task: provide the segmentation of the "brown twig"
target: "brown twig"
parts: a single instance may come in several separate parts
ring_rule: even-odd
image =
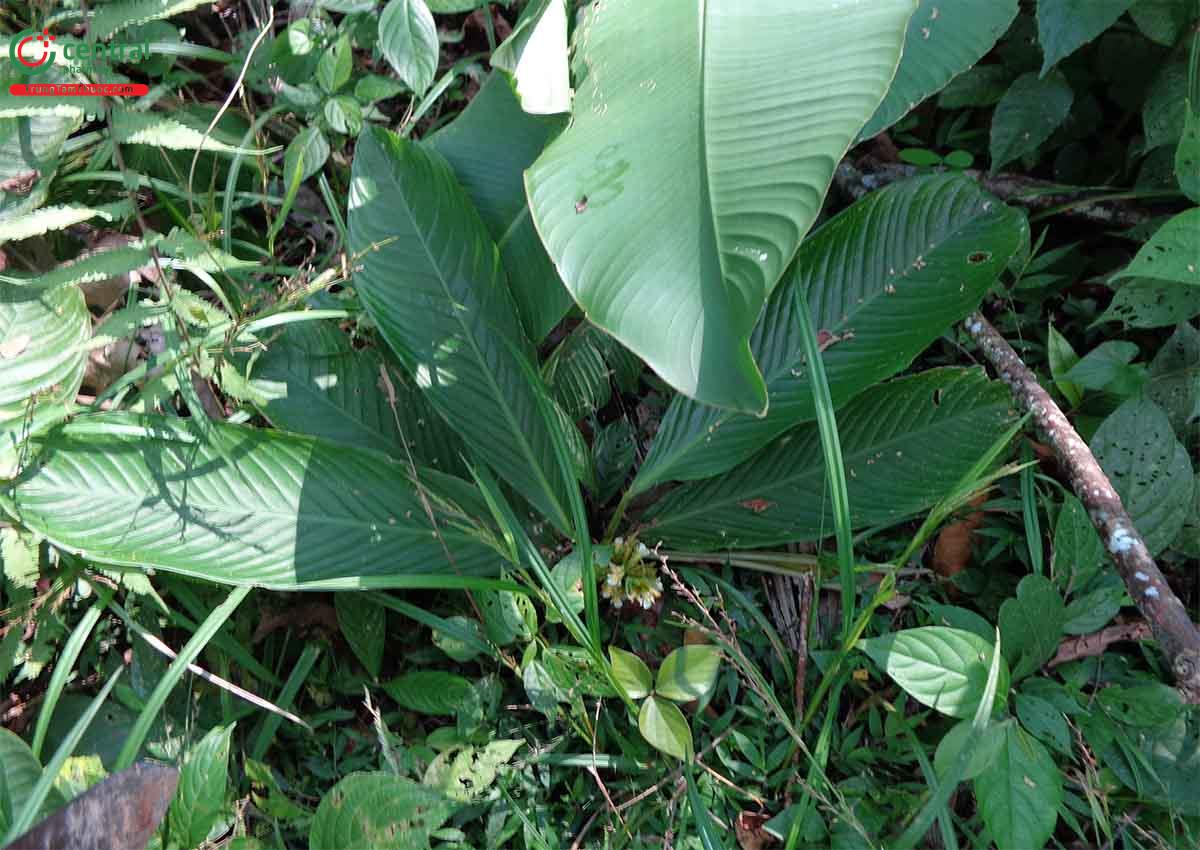
[[[1150,213],[1114,200],[1088,199],[1082,195],[1084,189],[1071,191],[1072,187],[1020,175],[1003,173],[994,175],[975,169],[967,169],[961,172],[979,182],[981,186],[1002,200],[1019,204],[1030,209],[1047,212],[1061,207],[1061,214],[1115,229],[1127,229],[1143,223],[1150,218]],[[927,172],[927,170],[903,163],[885,162],[869,156],[856,160],[844,159],[835,171],[834,182],[843,193],[856,200],[879,188]]]
[[[1088,657],[1094,657],[1103,654],[1112,643],[1143,640],[1151,636],[1151,628],[1144,620],[1136,622],[1112,625],[1093,633],[1072,637],[1061,642],[1055,655],[1045,666],[1051,667]]]
[[[1200,704],[1200,631],[1193,623],[1185,607],[1167,583],[1110,482],[1090,450],[1071,425],[1068,419],[1006,340],[979,312],[968,316],[964,325],[987,359],[1010,388],[1019,405],[1031,412],[1035,423],[1069,477],[1072,488],[1088,512],[1132,599],[1144,616],[1168,660],[1178,687],[1188,703]]]

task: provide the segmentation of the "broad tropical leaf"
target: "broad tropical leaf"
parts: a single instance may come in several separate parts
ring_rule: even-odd
[[[354,280],[359,295],[387,341],[431,403],[462,439],[559,528],[567,528],[565,484],[556,465],[550,428],[538,409],[537,394],[546,390],[533,385],[531,348],[522,330],[493,241],[444,159],[435,151],[380,129],[370,129],[359,139],[354,160],[349,215],[351,250],[365,254]]]
[[[378,453],[285,433],[231,425],[209,424],[204,440],[182,420],[159,417],[105,414],[81,418],[36,440],[41,462],[26,471],[3,496],[8,508],[53,543],[101,563],[166,570],[231,584],[252,584],[281,589],[401,586],[418,575],[433,585],[446,576],[494,574],[499,566],[497,555],[427,489],[427,476],[421,478],[439,526],[434,535],[425,507],[402,464]]]
[[[529,339],[539,343],[570,308],[572,301],[536,232],[526,200],[523,173],[540,154],[550,136],[563,125],[561,118],[539,117],[523,111],[504,75],[496,72],[488,78],[459,118],[425,140],[447,159],[498,246],[516,306]]]
[[[693,480],[725,472],[789,429],[815,418],[808,370],[802,363],[803,347],[795,311],[795,287],[806,289],[814,326],[828,335],[823,360],[834,402],[838,406],[873,384],[900,371],[952,324],[971,312],[1025,238],[1027,227],[1023,214],[1005,206],[964,177],[942,175],[907,181],[868,196],[822,227],[801,248],[794,268],[772,295],[751,339],[752,351],[766,379],[772,403],[766,417],[758,418],[716,409],[677,397],[664,417],[653,446],[632,487],[639,492],[666,480]]]
[[[862,527],[898,522],[936,503],[975,464],[1011,420],[1010,398],[1003,385],[988,381],[980,370],[939,369],[886,384],[846,406],[838,419],[854,526]],[[724,547],[756,547],[819,538],[832,532],[831,507],[824,495],[826,476],[818,428],[813,423],[776,441],[746,463],[717,478],[688,484],[670,493],[648,511],[649,535],[675,546]]]
[[[443,424],[424,397],[377,350],[354,348],[344,333],[328,323],[304,322],[287,325],[278,337],[267,340],[267,350],[253,362],[250,384],[262,413],[277,427],[355,446],[379,450],[406,461],[410,453],[415,462],[446,472],[460,471],[462,447],[454,434]],[[384,383],[384,369],[397,398],[393,411]]]
[[[706,2],[611,0],[590,7],[575,46],[580,65],[572,123],[527,172],[527,189],[538,230],[571,293],[592,320],[627,345],[675,388],[699,401],[752,413],[765,412],[768,392],[749,349],[749,337],[763,305],[816,216],[836,162],[877,107],[894,74],[913,0],[880,0],[864,5],[825,0],[710,0]]]
[[[0,430],[5,430],[23,417],[29,400],[35,398],[40,402],[61,402],[73,399],[81,384],[87,354],[83,347],[91,335],[91,318],[79,287],[69,286],[50,291],[40,288],[0,283]]]
[[[944,87],[955,77],[973,67],[995,44],[1015,18],[1019,8],[1018,0],[960,0],[951,4],[940,0],[920,0],[920,5],[909,21],[902,58],[890,89],[874,115],[860,134],[860,138],[870,138],[888,128],[924,100]]]

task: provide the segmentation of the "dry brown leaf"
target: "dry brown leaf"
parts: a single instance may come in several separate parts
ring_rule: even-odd
[[[983,522],[984,516],[983,511],[974,511],[962,519],[947,526],[940,532],[934,547],[932,566],[935,572],[944,578],[950,578],[969,566],[971,559],[971,546],[973,535]],[[986,499],[986,494],[981,493],[970,502],[972,507],[980,507]]]
[[[735,832],[740,847],[744,850],[762,850],[775,840],[763,827],[769,821],[769,816],[765,814],[741,810],[735,822]]]

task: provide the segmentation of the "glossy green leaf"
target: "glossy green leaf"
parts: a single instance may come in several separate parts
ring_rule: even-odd
[[[1200,331],[1187,322],[1180,324],[1155,355],[1149,367],[1146,396],[1165,411],[1178,439],[1187,447],[1200,444]]]
[[[840,406],[863,390],[901,370],[954,323],[972,311],[1028,233],[1023,214],[1003,205],[963,176],[939,175],[906,181],[870,195],[830,221],[802,245],[794,268],[772,295],[752,337],[751,348],[767,382],[772,406],[761,419],[716,409],[679,397],[672,402],[632,488],[636,493],[668,480],[699,480],[729,470],[786,431],[815,418],[809,371],[802,362],[803,350],[796,313],[795,287],[806,288],[813,323],[827,345],[822,357],[834,404]]]
[[[471,690],[471,682],[464,677],[447,672],[430,670],[407,673],[384,684],[384,690],[404,708],[423,714],[439,716],[453,716],[467,691]]]
[[[1090,444],[1093,453],[1115,488],[1134,524],[1129,534],[1140,534],[1152,555],[1159,553],[1175,539],[1188,516],[1194,484],[1192,465],[1186,448],[1176,439],[1166,413],[1157,405],[1146,399],[1136,398],[1127,401],[1101,423]],[[1110,546],[1128,545],[1128,540],[1108,541]]]
[[[556,464],[549,424],[538,411],[537,394],[546,390],[531,383],[530,371],[518,361],[532,356],[506,283],[496,247],[444,159],[437,152],[379,129],[371,129],[360,138],[355,153],[349,211],[351,250],[366,252],[354,280],[356,289],[385,338],[432,405],[461,438],[561,530],[568,528],[566,488]]]
[[[1130,264],[1114,278],[1141,277],[1152,278],[1194,286],[1200,285],[1200,207],[1188,210],[1175,216],[1162,225],[1139,251]]]
[[[659,668],[655,682],[655,694],[679,702],[688,702],[705,698],[715,686],[720,667],[721,653],[718,647],[705,644],[693,644],[680,647],[669,653]]]
[[[37,440],[42,462],[20,478],[11,496],[11,507],[24,523],[58,545],[102,563],[177,572],[223,583],[250,584],[281,589],[410,586],[416,581],[429,586],[455,586],[459,576],[495,574],[498,555],[463,526],[463,518],[426,488],[425,494],[439,521],[437,537],[431,531],[425,505],[408,480],[407,466],[377,453],[290,434],[232,425],[210,424],[205,440],[180,419],[111,413],[78,419]]]
[[[891,382],[846,406],[838,417],[853,525],[860,527],[895,523],[937,503],[972,468],[1011,419],[1011,401],[1005,388],[976,370],[936,370]],[[747,462],[717,478],[688,484],[671,492],[648,510],[649,534],[676,547],[747,547],[772,545],[822,537],[832,532],[831,508],[824,496],[826,476],[818,429],[810,424],[776,441]]]
[[[322,800],[312,820],[309,835],[309,850],[342,850],[354,847],[378,850],[427,850],[430,845],[430,833],[438,829],[460,805],[435,789],[389,773],[356,773],[342,779]]]
[[[1014,682],[1038,670],[1057,650],[1066,618],[1064,603],[1058,591],[1049,579],[1040,575],[1028,575],[1023,578],[1017,588],[1015,597],[1005,600],[1000,609],[998,624],[1001,631],[1003,652],[1011,667]]]
[[[984,823],[997,847],[1012,848],[1043,848],[1053,832],[1063,796],[1063,777],[1045,747],[1016,724],[1005,726],[1005,741],[990,765],[974,781],[974,791]]]
[[[960,0],[951,4],[939,0],[922,0],[908,23],[902,59],[886,96],[873,116],[858,136],[862,139],[870,138],[888,128],[924,100],[940,90],[958,75],[971,68],[993,47],[1015,18],[1019,7],[1017,0]]]
[[[354,654],[373,678],[378,678],[381,671],[386,640],[386,610],[372,601],[364,593],[342,592],[334,595],[336,617],[341,631]]]
[[[690,759],[693,753],[693,741],[691,731],[685,716],[674,703],[656,696],[649,696],[642,703],[638,719],[639,730],[646,741],[659,750],[678,759],[684,760]]]
[[[992,117],[990,143],[991,169],[994,174],[1010,162],[1037,150],[1067,118],[1074,100],[1074,93],[1066,77],[1060,71],[1041,77],[1031,71],[1014,81],[998,104]]]
[[[700,4],[679,0],[650,4],[637,0],[614,0],[589,7],[577,38],[577,90],[571,127],[553,141],[527,174],[528,193],[538,230],[566,285],[591,320],[625,344],[676,389],[703,402],[756,414],[767,409],[766,387],[750,352],[749,338],[761,309],[815,218],[836,163],[880,101],[894,73],[913,0],[882,0],[864,5],[825,0],[710,0]]]
[[[226,804],[225,798],[229,765],[230,739],[234,728],[232,724],[228,726],[215,726],[195,745],[190,749],[181,766],[177,790],[167,814],[167,846],[187,849],[203,844]]]
[[[1037,7],[1038,39],[1044,54],[1041,72],[1043,76],[1061,60],[1108,29],[1132,4],[1134,0],[1038,0]]]
[[[91,319],[81,290],[73,286],[48,291],[38,288],[0,283],[0,431],[13,427],[24,418],[30,399],[47,404],[61,403],[74,399],[82,380],[87,355],[82,346],[91,338]]]
[[[523,111],[503,73],[491,74],[459,118],[424,140],[446,158],[497,244],[522,324],[529,339],[539,343],[573,304],[536,232],[526,200],[523,173],[540,154],[551,134],[562,125],[561,118],[538,117]]]
[[[533,114],[552,114],[568,112],[571,104],[571,91],[568,66],[567,11],[565,0],[539,0],[527,6],[509,38],[492,53],[491,62],[493,67],[503,69],[512,75],[514,87],[523,109]]]
[[[462,446],[456,435],[443,424],[424,397],[397,368],[387,368],[385,358],[373,348],[355,349],[343,331],[326,322],[302,322],[286,325],[277,336],[266,338],[266,350],[254,360],[250,383],[259,409],[275,427],[359,447],[380,450],[407,462],[410,453],[414,462],[450,473],[461,471]],[[394,411],[383,383],[384,368],[397,401]]]
[[[992,642],[970,632],[939,626],[930,626],[906,630],[859,642],[859,647],[902,688],[916,700],[951,717],[970,718],[975,714],[985,689],[994,649]],[[1008,665],[1001,660],[996,699],[1002,704],[1006,698],[1010,679]]]
[[[609,646],[609,653],[614,676],[624,689],[631,699],[640,699],[649,695],[653,687],[653,680],[651,672],[645,663],[637,656],[632,653],[614,646]]]
[[[379,18],[378,31],[378,44],[383,55],[399,77],[418,95],[424,94],[431,84],[437,72],[439,43],[436,25],[425,0],[389,0]]]

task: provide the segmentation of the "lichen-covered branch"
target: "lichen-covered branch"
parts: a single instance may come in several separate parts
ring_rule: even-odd
[[[965,327],[1024,410],[1031,411],[1035,423],[1069,477],[1070,484],[1088,512],[1130,595],[1147,621],[1169,662],[1177,685],[1189,703],[1200,704],[1200,631],[1193,623],[1185,607],[1167,583],[1102,468],[1056,403],[1004,338],[981,314],[975,313],[966,318]]]

